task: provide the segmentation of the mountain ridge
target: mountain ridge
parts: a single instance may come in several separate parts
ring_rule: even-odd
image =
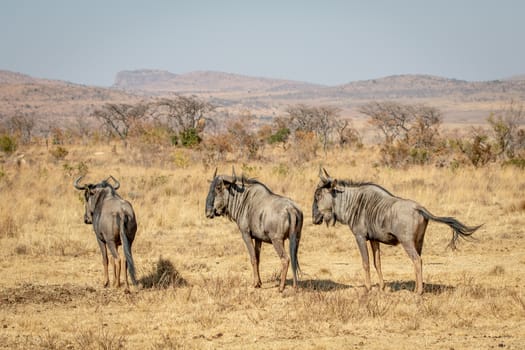
[[[133,103],[157,97],[171,97],[175,94],[194,95],[210,102],[234,115],[241,111],[268,118],[285,113],[288,106],[297,104],[318,105],[329,105],[339,108],[343,117],[364,118],[359,112],[359,106],[372,101],[391,100],[403,103],[432,105],[443,111],[445,120],[463,123],[475,123],[484,122],[489,114],[505,106],[510,100],[525,101],[525,80],[518,75],[508,79],[479,82],[473,82],[422,74],[402,74],[332,86],[289,80],[247,76],[230,73],[210,71],[199,71],[177,74],[162,70],[145,69],[118,72],[115,78],[115,83],[110,87],[87,86],[64,81],[35,78],[25,74],[0,70],[0,117],[21,113],[34,115],[47,120],[73,120],[87,116],[104,103]]]

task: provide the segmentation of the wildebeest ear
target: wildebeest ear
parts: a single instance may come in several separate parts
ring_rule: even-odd
[[[331,190],[334,191],[338,192],[342,192],[344,191],[343,187],[338,185],[338,183],[337,179],[333,179],[331,183]]]
[[[217,174],[217,166],[212,177],[212,179],[216,179],[215,178]]]

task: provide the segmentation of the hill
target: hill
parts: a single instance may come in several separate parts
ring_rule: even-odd
[[[357,119],[362,118],[358,111],[362,104],[376,100],[393,100],[406,103],[423,103],[442,109],[446,123],[484,123],[489,114],[507,105],[510,100],[525,101],[525,81],[517,76],[509,79],[481,82],[473,82],[426,75],[399,75],[353,82],[337,86],[327,86],[288,80],[254,77],[221,72],[199,71],[182,74],[176,74],[160,70],[139,70],[118,72],[113,87],[106,88],[86,86],[62,81],[41,79],[18,73],[0,70],[0,118],[18,113],[33,115],[47,125],[77,123],[78,118],[86,118],[100,105],[108,102],[131,103],[144,99],[179,94],[189,94],[198,96],[233,114],[247,110],[256,115],[267,119],[284,113],[287,106],[301,103],[311,105],[331,105],[342,109],[342,116]]]
[[[318,85],[295,81],[247,76],[229,73],[210,71],[196,71],[183,74],[174,74],[167,71],[153,70],[136,70],[132,71],[122,71],[117,74],[113,87],[126,90],[139,91],[156,94],[169,92],[188,93],[207,93],[242,92],[273,91],[306,90],[314,88],[322,87],[322,85]]]

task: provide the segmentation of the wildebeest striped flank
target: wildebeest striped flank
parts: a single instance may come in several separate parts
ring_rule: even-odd
[[[370,242],[374,260],[374,265],[378,274],[380,288],[384,289],[384,283],[381,268],[379,243],[394,245],[401,244],[411,259],[414,265],[416,280],[415,291],[420,294],[423,292],[422,269],[421,255],[425,232],[429,220],[445,223],[453,229],[453,234],[450,245],[453,249],[459,237],[468,237],[481,226],[468,227],[452,217],[437,217],[433,215],[426,209],[414,201],[400,198],[393,195],[381,186],[371,183],[354,183],[350,181],[340,181],[329,176],[324,168],[319,174],[321,181],[315,191],[312,209],[313,220],[314,224],[321,224],[324,220],[327,224],[338,222],[348,224],[356,239],[362,259],[362,263],[365,273],[365,288],[370,289],[371,285],[368,250],[366,242]]]
[[[253,286],[258,289],[261,285],[259,270],[260,254],[262,242],[271,243],[275,249],[282,263],[279,291],[284,290],[288,267],[291,259],[294,289],[297,287],[297,274],[299,267],[297,256],[303,222],[303,213],[291,199],[275,194],[265,185],[254,179],[247,179],[243,176],[240,178],[236,176],[234,170],[232,176],[222,175],[217,176],[217,170],[215,170],[210,186],[206,201],[205,215],[211,219],[217,216],[225,216],[236,222],[249,253],[252,266],[254,279]],[[284,246],[285,239],[289,239],[289,251],[290,257],[287,256]]]

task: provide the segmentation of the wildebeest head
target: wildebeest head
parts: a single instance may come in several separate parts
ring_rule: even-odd
[[[84,202],[85,206],[84,223],[87,224],[93,224],[93,214],[95,209],[95,205],[99,195],[104,189],[109,188],[112,193],[120,187],[120,183],[112,176],[111,176],[97,184],[90,184],[78,185],[83,176],[81,176],[76,179],[74,183],[74,187],[78,190],[84,191]],[[107,180],[112,179],[115,183],[115,185],[111,185]]]
[[[221,175],[217,176],[217,168],[213,175],[206,201],[206,210],[205,208],[206,217],[211,219],[216,216],[220,216],[224,214],[227,208],[229,192],[231,186],[235,184],[236,180],[236,176],[233,169],[233,176],[229,176]]]
[[[319,174],[320,182],[315,190],[312,208],[312,213],[313,223],[317,225],[321,224],[324,221],[328,225],[332,222],[335,226],[334,201],[335,194],[338,189],[337,180],[330,177],[323,167]]]

